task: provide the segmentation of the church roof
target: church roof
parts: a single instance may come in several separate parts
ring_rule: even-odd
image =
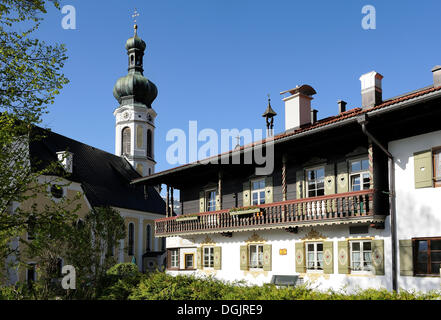
[[[136,186],[129,184],[132,180],[141,177],[125,159],[104,151],[48,130],[37,127],[34,131],[34,135],[43,136],[41,139],[31,139],[30,148],[30,156],[33,167],[37,169],[41,169],[51,163],[58,160],[57,152],[66,151],[73,153],[73,172],[67,178],[68,180],[80,183],[90,203],[93,207],[104,206],[110,206],[160,214],[165,214],[165,204],[162,198],[154,188],[149,186],[147,189],[147,197],[145,198],[143,186]]]

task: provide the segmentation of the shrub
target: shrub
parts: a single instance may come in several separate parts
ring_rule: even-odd
[[[295,287],[277,287],[271,284],[267,284],[260,286],[255,285],[249,286],[242,282],[237,282],[231,283],[215,279],[212,277],[199,277],[182,275],[172,276],[162,272],[157,272],[145,276],[131,292],[127,299],[140,300],[394,300],[441,299],[441,292],[436,292],[422,293],[405,291],[395,292],[391,292],[384,289],[373,289],[359,290],[354,293],[348,293],[330,290],[324,292],[316,290],[306,284]]]
[[[126,300],[132,292],[138,285],[143,276],[139,270],[137,265],[132,263],[120,263],[110,268],[106,273],[106,275],[102,281],[101,286],[103,288],[99,298],[101,300]]]

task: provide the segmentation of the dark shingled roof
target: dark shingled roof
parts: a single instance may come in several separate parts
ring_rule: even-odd
[[[31,139],[30,148],[30,156],[32,164],[36,169],[40,169],[57,160],[57,152],[66,151],[73,153],[73,173],[66,177],[68,180],[80,183],[90,203],[93,207],[104,206],[110,206],[135,210],[154,213],[165,215],[165,202],[154,188],[149,186],[147,189],[147,198],[144,194],[144,187],[130,184],[131,180],[142,177],[125,159],[53,132],[42,128],[35,128],[34,133],[38,136],[43,136],[43,138]]]

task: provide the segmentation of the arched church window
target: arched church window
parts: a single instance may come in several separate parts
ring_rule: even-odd
[[[147,131],[147,155],[148,157],[152,157],[152,132],[149,128]]]
[[[122,131],[122,154],[130,154],[131,142],[131,131],[129,127],[125,127]]]
[[[134,254],[134,225],[133,223],[129,223],[128,228],[128,254],[129,256],[133,256]]]
[[[146,251],[151,251],[151,226],[149,225],[147,225],[146,230]]]

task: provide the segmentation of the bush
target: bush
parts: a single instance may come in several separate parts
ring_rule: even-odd
[[[101,286],[103,288],[99,299],[102,300],[127,300],[127,299],[131,293],[138,285],[143,276],[143,275],[138,269],[138,265],[131,263],[120,263],[110,268],[106,273],[106,275],[102,281]]]
[[[132,290],[128,298],[134,300],[392,300],[441,299],[441,292],[434,292],[422,293],[405,291],[391,292],[384,289],[377,290],[373,289],[360,290],[351,294],[330,290],[323,292],[315,290],[305,285],[294,287],[283,287],[279,288],[271,284],[247,286],[244,282],[238,282],[230,283],[209,277],[202,278],[193,276],[188,276],[182,275],[172,276],[162,272],[157,272],[145,276],[139,283],[137,287]]]

